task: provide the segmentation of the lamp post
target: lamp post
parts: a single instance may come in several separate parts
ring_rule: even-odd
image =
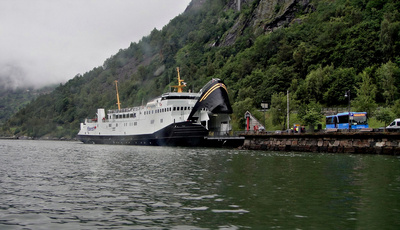
[[[290,114],[289,107],[290,109],[289,102],[290,104],[289,97],[289,90],[287,90],[287,129],[289,132],[290,126]]]
[[[349,98],[348,99],[348,119],[349,131],[349,133],[351,129],[350,114],[351,116],[350,107],[350,97],[351,93],[350,95],[350,90],[347,90],[345,94],[345,97]]]
[[[261,107],[263,108],[264,116],[264,125],[263,123],[264,127],[264,131],[266,129],[265,118],[265,112],[268,107],[268,103],[264,101],[261,102]]]

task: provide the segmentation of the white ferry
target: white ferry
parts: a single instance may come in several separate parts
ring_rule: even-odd
[[[173,87],[177,88],[177,92],[166,93],[157,98],[153,99],[144,106],[120,109],[120,105],[117,85],[116,85],[118,110],[108,110],[107,115],[104,108],[98,108],[95,119],[86,119],[80,125],[80,129],[77,138],[84,143],[103,144],[146,145],[196,146],[204,144],[206,137],[211,134],[226,135],[231,131],[230,116],[232,109],[229,101],[227,89],[223,82],[219,79],[213,79],[202,88],[199,93],[182,92],[182,88],[186,86],[180,78],[179,71],[178,67],[178,85]]]

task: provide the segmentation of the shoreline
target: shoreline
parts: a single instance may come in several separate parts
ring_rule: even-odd
[[[322,153],[348,153],[369,154],[400,155],[400,132],[324,132],[322,133],[285,133],[277,134],[273,133],[269,134],[240,134],[246,138],[241,149],[258,150],[285,151],[296,151]]]
[[[44,138],[34,138],[25,136],[21,137],[10,137],[0,136],[0,140],[36,140],[53,141],[79,141],[75,138],[71,138],[73,139],[67,138],[50,138],[52,137]]]
[[[242,133],[237,136],[244,138],[243,142],[240,146],[233,147],[238,149],[249,150],[297,152],[332,153],[378,154],[389,155],[400,155],[400,132],[326,132],[304,133],[256,133],[251,132],[247,133]],[[47,137],[43,138],[21,137],[6,137],[2,136],[0,140],[33,140],[56,141],[80,141],[75,138],[57,138]]]

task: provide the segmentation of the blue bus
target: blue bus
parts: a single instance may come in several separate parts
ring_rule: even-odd
[[[326,128],[329,129],[337,128],[338,129],[349,129],[349,118],[351,125],[351,129],[358,129],[369,128],[368,124],[367,113],[365,112],[350,112],[350,116],[348,111],[343,113],[339,113],[335,115],[327,116],[326,117]]]

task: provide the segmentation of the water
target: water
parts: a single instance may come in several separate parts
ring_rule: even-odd
[[[86,145],[75,142],[0,140],[0,229],[400,229],[400,158],[395,156],[293,153],[252,151],[243,151],[231,149],[154,147],[126,146]]]

